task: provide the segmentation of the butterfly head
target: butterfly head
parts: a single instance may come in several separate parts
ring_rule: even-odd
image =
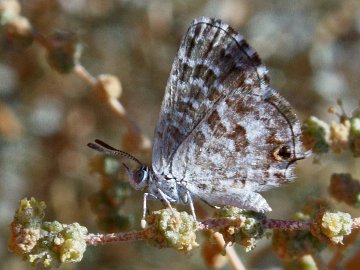
[[[125,168],[129,177],[129,180],[130,184],[134,189],[139,190],[144,188],[149,185],[150,173],[150,172],[148,167],[144,165],[141,165],[134,170],[131,170],[127,165],[123,163],[123,165]]]
[[[123,167],[124,166],[129,177],[129,181],[132,187],[137,190],[142,189],[149,185],[150,177],[151,173],[149,168],[141,163],[138,159],[131,155],[123,151],[116,149],[100,140],[95,140],[95,143],[89,143],[88,146],[93,149],[99,152],[104,153],[110,156],[118,157],[121,156],[127,158],[136,162],[138,166],[135,170],[131,170],[127,165],[123,163]]]

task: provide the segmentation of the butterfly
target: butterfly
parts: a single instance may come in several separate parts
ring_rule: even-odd
[[[228,205],[259,212],[271,211],[271,207],[259,193],[293,180],[295,162],[307,156],[302,152],[301,126],[289,103],[270,86],[266,68],[262,63],[255,50],[248,45],[244,38],[228,25],[216,19],[203,17],[194,20],[184,36],[172,66],[155,131],[152,152],[152,166],[147,166],[131,155],[114,148],[99,140],[87,145],[95,150],[115,156],[124,156],[136,162],[138,166],[134,171],[124,164],[131,184],[136,189],[148,189],[144,196],[144,209],[143,216],[145,216],[147,199],[160,199],[171,208],[171,204],[189,204],[193,215],[196,219],[193,201],[196,197],[213,206],[224,206]]]

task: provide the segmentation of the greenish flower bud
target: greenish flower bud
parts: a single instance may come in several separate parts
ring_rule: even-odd
[[[311,116],[304,121],[302,128],[304,146],[308,149],[312,149],[314,153],[320,154],[328,152],[330,147],[330,128],[328,124],[317,118],[313,116]]]
[[[326,235],[331,241],[337,244],[338,243],[342,243],[343,237],[344,236],[348,235],[351,233],[352,225],[352,219],[350,214],[342,212],[330,213],[332,212],[325,212],[322,218],[321,229],[322,233]]]
[[[175,209],[170,209],[166,208],[152,213],[148,217],[147,221],[148,225],[154,227],[154,234],[151,238],[150,243],[155,246],[163,248],[164,247],[171,247],[186,253],[190,251],[194,247],[198,247],[198,243],[196,243],[196,232],[198,228],[198,223],[194,220],[192,215],[190,215],[186,212],[179,212]]]

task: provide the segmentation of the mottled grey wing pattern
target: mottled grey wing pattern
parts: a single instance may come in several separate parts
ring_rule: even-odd
[[[293,179],[293,169],[295,161],[303,158],[300,139],[301,133],[300,125],[290,110],[286,101],[270,88],[264,88],[262,95],[252,94],[253,87],[245,83],[242,87],[233,89],[225,98],[221,99],[179,147],[173,157],[171,172],[176,179],[183,179],[192,193],[206,196],[215,192],[224,193],[233,189],[239,189],[257,192],[263,191]],[[261,89],[255,89],[256,92],[261,92]]]
[[[184,143],[195,143],[194,147],[205,138],[200,136],[196,138],[195,134],[211,114],[215,107],[222,103],[226,97],[237,89],[242,89],[243,94],[252,95],[260,97],[264,96],[264,88],[267,84],[266,69],[262,64],[255,51],[249,47],[243,38],[228,26],[217,20],[206,18],[201,18],[193,21],[183,39],[173,65],[161,109],[158,123],[155,130],[153,150],[153,168],[156,174],[170,175],[174,173],[180,177],[185,177],[184,170],[188,168],[193,159],[189,159]],[[200,165],[206,175],[207,162]],[[180,157],[180,145],[184,145],[181,151],[186,156]],[[241,153],[233,153],[233,159],[239,157]],[[197,174],[191,170],[187,173]],[[208,160],[204,157],[203,162]],[[183,161],[187,163],[178,164]]]
[[[230,205],[262,212],[272,210],[265,200],[257,193],[293,179],[293,169],[295,160],[303,159],[300,124],[287,101],[269,86],[265,68],[254,50],[248,46],[244,39],[227,25],[217,20],[202,18],[194,21],[185,35],[172,68],[160,114],[160,118],[156,128],[153,150],[153,168],[156,175],[163,179],[174,179],[192,194],[200,197],[212,205]]]

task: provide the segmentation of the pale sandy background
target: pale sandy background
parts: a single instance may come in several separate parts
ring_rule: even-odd
[[[132,118],[147,136],[152,137],[170,68],[182,36],[194,17],[207,16],[220,18],[242,33],[259,54],[269,69],[272,86],[288,99],[301,120],[311,115],[315,115],[328,121],[334,118],[326,110],[338,98],[342,98],[349,113],[360,98],[360,2],[347,0],[258,1],[232,0],[215,1],[105,0],[23,0],[21,13],[28,18],[40,33],[47,35],[56,30],[72,31],[78,34],[84,45],[84,50],[81,62],[93,74],[110,73],[120,77],[124,91],[121,100]],[[7,41],[2,30],[0,37],[0,106],[11,112],[18,127],[10,132],[1,132],[0,140],[0,269],[31,269],[29,265],[7,251],[8,227],[20,198],[33,196],[49,205],[46,219],[68,223],[79,222],[93,232],[99,231],[88,203],[88,197],[99,189],[97,178],[89,173],[88,161],[96,154],[85,146],[95,138],[101,138],[116,146],[121,145],[121,137],[125,131],[120,121],[92,95],[88,86],[75,75],[60,75],[46,65],[44,49],[36,44],[25,50],[14,49]],[[171,250],[159,250],[141,242],[88,248],[82,263],[65,265],[60,269],[206,269],[199,248],[187,255]],[[296,183],[268,192],[265,196],[274,210],[269,216],[279,218],[286,218],[301,207],[309,196],[327,196],[326,190],[331,172],[351,172],[355,178],[360,178],[359,161],[351,158],[349,154],[324,156],[321,165],[313,165],[310,160],[301,162],[298,167],[298,178]],[[280,269],[281,263],[271,251],[269,239],[260,242],[255,250],[246,254],[241,247],[236,247],[242,259],[250,269]],[[138,227],[142,202],[140,193],[134,193],[131,201],[132,207],[124,211],[135,219],[134,229]],[[149,154],[134,153],[142,160],[150,163]],[[336,204],[336,209],[345,209],[343,204]],[[359,216],[359,211],[352,213]]]

